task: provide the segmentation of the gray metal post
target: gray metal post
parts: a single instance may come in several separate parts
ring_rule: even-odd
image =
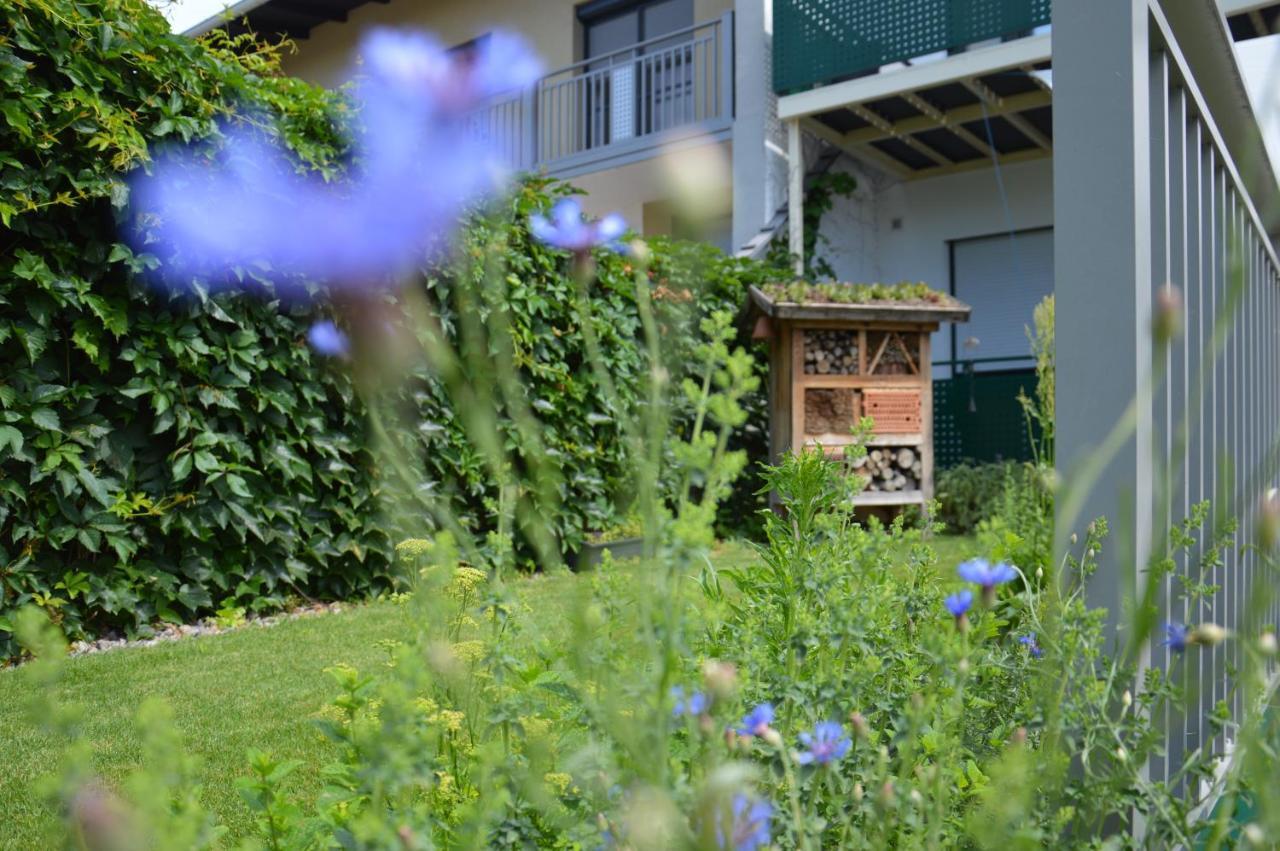
[[[1152,424],[1150,317],[1152,311],[1147,3],[1143,0],[1058,0],[1053,8],[1055,269],[1057,372],[1057,464],[1064,483],[1077,477],[1136,399],[1136,425],[1087,491],[1084,513],[1073,528],[1064,528],[1066,500],[1058,498],[1059,545],[1095,516],[1106,516],[1114,531],[1089,590],[1089,604],[1109,608],[1112,626],[1120,626],[1124,600],[1137,592],[1151,544],[1152,516]]]
[[[717,34],[717,47],[719,58],[719,118],[732,118],[734,114],[734,12],[730,9],[721,16]]]

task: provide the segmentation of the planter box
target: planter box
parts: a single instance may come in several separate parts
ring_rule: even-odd
[[[609,550],[615,560],[640,557],[643,550],[643,539],[639,537],[632,537],[606,542],[596,543],[586,542],[574,558],[574,569],[579,571],[591,569],[601,561],[605,550]]]

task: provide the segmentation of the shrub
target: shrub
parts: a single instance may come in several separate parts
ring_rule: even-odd
[[[936,497],[939,504],[937,518],[949,533],[969,534],[976,530],[980,522],[992,516],[1001,506],[1010,471],[1014,465],[1010,462],[990,463],[962,463],[937,472]]]
[[[183,620],[214,611],[278,607],[294,596],[347,597],[388,585],[395,570],[389,554],[398,519],[382,517],[376,495],[388,477],[373,461],[366,407],[348,370],[316,358],[303,341],[316,307],[257,297],[271,288],[243,269],[252,293],[171,297],[142,281],[164,271],[161,257],[129,250],[117,225],[130,222],[128,171],[145,166],[149,149],[174,141],[199,141],[216,151],[221,123],[251,123],[324,179],[343,179],[343,140],[350,109],[344,97],[278,74],[278,48],[216,34],[203,43],[171,36],[163,19],[143,0],[114,0],[89,7],[64,0],[38,0],[5,9],[0,65],[6,91],[0,98],[0,177],[9,191],[0,198],[6,259],[0,262],[0,359],[10,367],[0,379],[0,658],[12,654],[10,612],[29,601],[45,609],[71,638],[115,627],[143,631],[154,619]],[[602,347],[624,395],[606,404],[595,381],[580,370],[584,351],[565,257],[530,242],[524,218],[570,188],[535,179],[495,208],[477,211],[456,256],[425,270],[422,288],[451,340],[457,341],[459,307],[496,246],[506,276],[485,297],[510,323],[522,388],[545,435],[544,459],[560,481],[554,528],[559,549],[574,550],[586,531],[612,524],[633,476],[618,429],[642,379],[634,285],[625,258],[602,256],[591,300]],[[494,531],[494,508],[503,495],[445,393],[440,374],[421,366],[397,398],[385,401],[396,440],[426,466],[424,474],[480,538]],[[659,310],[672,323],[685,321],[685,301],[694,301],[693,322],[737,301],[761,268],[697,247],[659,243],[653,265]],[[669,367],[678,379],[699,335],[681,332]],[[531,458],[505,408],[501,426],[520,464]],[[462,381],[483,373],[482,355],[463,365]]]

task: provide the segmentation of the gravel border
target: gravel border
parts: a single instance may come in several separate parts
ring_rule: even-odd
[[[205,636],[217,635],[254,627],[265,628],[290,620],[326,614],[338,614],[351,605],[342,603],[317,603],[266,616],[250,616],[242,623],[235,625],[220,625],[215,618],[207,618],[192,624],[162,624],[156,627],[155,635],[146,638],[128,639],[115,634],[88,641],[77,641],[70,644],[69,651],[70,658],[136,647],[150,647],[161,643]]]

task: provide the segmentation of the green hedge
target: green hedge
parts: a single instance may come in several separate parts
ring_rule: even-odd
[[[4,7],[0,40],[0,216],[6,226],[0,272],[0,512],[0,657],[12,652],[6,616],[29,601],[46,608],[72,637],[116,627],[137,631],[158,618],[189,619],[228,601],[264,610],[297,595],[339,597],[362,593],[388,583],[390,535],[380,525],[365,415],[345,370],[312,354],[303,341],[309,310],[243,294],[177,299],[146,288],[140,281],[158,262],[121,244],[118,230],[129,214],[126,174],[146,161],[147,148],[170,141],[218,140],[218,123],[250,115],[291,149],[301,165],[339,179],[346,102],[338,95],[277,74],[276,52],[242,43],[199,43],[169,35],[163,19],[141,0],[110,0],[90,6],[65,0],[32,0]],[[531,244],[522,224],[526,214],[566,188],[536,181],[466,231],[459,256],[478,256],[496,241],[504,243],[505,289],[495,308],[508,311],[526,385],[565,483],[558,526],[564,548],[574,549],[585,530],[613,523],[628,476],[615,423],[585,371],[563,256]],[[422,426],[399,438],[414,444],[463,517],[483,533],[496,491],[432,375],[420,374],[406,393]],[[683,290],[689,288],[695,315],[739,303],[747,280],[761,281],[766,272],[699,246],[658,245],[653,279],[672,292],[670,321],[688,310]],[[632,280],[625,258],[603,257],[593,306],[615,378],[633,389],[640,374]],[[447,320],[465,265],[428,272],[425,287]]]

